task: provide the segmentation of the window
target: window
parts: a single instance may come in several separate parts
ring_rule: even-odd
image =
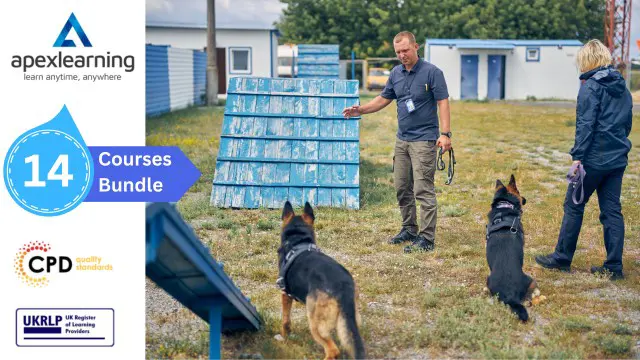
[[[278,60],[278,66],[292,66],[293,58],[291,57],[279,57]]]
[[[530,47],[526,49],[526,61],[529,62],[539,62],[540,60],[540,48],[532,48]]]
[[[230,74],[252,74],[251,61],[251,48],[229,48],[230,54]]]

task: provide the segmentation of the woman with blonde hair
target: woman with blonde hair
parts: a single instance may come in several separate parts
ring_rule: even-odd
[[[583,219],[585,205],[594,191],[597,192],[600,210],[600,220],[604,229],[604,240],[607,256],[603,266],[592,266],[591,273],[605,274],[612,280],[623,279],[622,260],[625,230],[620,200],[622,180],[628,161],[628,154],[631,148],[631,143],[628,138],[632,127],[632,97],[621,74],[611,66],[612,59],[609,51],[599,40],[591,40],[580,49],[577,55],[577,62],[582,83],[578,95],[577,103],[575,143],[570,152],[574,163],[569,175],[576,181],[569,185],[564,202],[564,214],[556,248],[553,254],[536,256],[535,261],[545,268],[569,271],[575,250]],[[583,191],[583,199],[578,195]]]

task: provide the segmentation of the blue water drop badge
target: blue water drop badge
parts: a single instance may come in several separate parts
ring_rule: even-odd
[[[5,184],[13,200],[24,209],[34,214],[42,216],[57,216],[69,212],[79,205],[89,193],[93,180],[94,169],[91,154],[68,110],[66,104],[53,119],[20,135],[11,146],[6,156],[3,169]]]

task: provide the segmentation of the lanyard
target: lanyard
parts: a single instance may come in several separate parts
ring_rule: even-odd
[[[414,72],[414,76],[415,77],[411,78],[411,82],[408,81],[409,75],[412,73],[409,71],[407,71],[407,75],[405,75],[405,86],[406,84],[404,91],[405,89],[405,95],[410,96],[411,94],[410,90],[411,86],[417,75],[418,74]],[[414,66],[415,68],[415,65]]]

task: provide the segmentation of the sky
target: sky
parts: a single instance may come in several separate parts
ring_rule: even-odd
[[[282,12],[283,5],[277,0],[215,0],[216,8],[216,22],[219,26],[226,27],[230,27],[240,24],[249,24],[253,27],[269,28],[279,18]],[[182,23],[206,25],[206,0],[146,0],[146,23],[161,22]]]
[[[238,24],[251,24],[257,27],[270,27],[280,16],[283,6],[278,0],[216,0],[216,21],[219,25],[231,27]],[[163,22],[182,23],[206,25],[206,0],[146,0],[146,16],[147,22]],[[640,39],[640,0],[635,0],[633,4],[630,52],[632,58],[640,58],[640,53],[636,41]]]

